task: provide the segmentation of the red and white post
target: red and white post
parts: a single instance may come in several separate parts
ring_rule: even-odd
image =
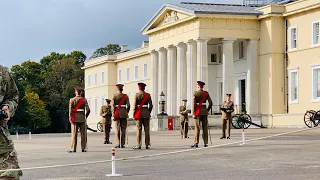
[[[116,160],[115,155],[115,150],[113,147],[111,151],[112,157],[111,161],[112,159],[112,174],[107,174],[106,176],[110,177],[115,176],[124,176],[121,174],[116,174],[116,170],[115,163]]]
[[[245,133],[243,128],[242,133],[242,144],[239,145],[244,145],[245,143]]]

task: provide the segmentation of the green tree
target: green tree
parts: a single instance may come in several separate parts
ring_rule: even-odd
[[[72,52],[65,57],[70,58],[71,58],[76,60],[76,64],[78,64],[82,67],[83,66],[86,59],[87,58],[85,54],[84,55],[82,51],[74,51]]]
[[[116,54],[116,53],[121,51],[121,47],[117,44],[109,44],[104,47],[98,48],[93,54],[90,58],[90,59],[106,55],[112,55]]]
[[[26,111],[30,120],[32,120],[30,123],[31,129],[34,130],[41,128],[45,128],[49,127],[51,123],[50,121],[49,112],[45,109],[46,107],[45,103],[41,100],[39,98],[38,94],[33,92],[26,92],[25,98],[27,102],[27,107]]]

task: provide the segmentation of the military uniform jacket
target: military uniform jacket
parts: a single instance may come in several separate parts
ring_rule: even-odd
[[[19,93],[16,85],[14,81],[10,75],[8,69],[0,65],[0,108],[2,109],[3,106],[8,106],[10,113],[11,117],[14,115],[17,108],[18,103],[19,99]],[[10,136],[7,125],[2,122],[0,126],[0,155],[7,153],[11,153],[14,149],[14,144]]]
[[[128,118],[128,113],[130,110],[130,104],[128,96],[127,96],[122,105],[122,107],[120,107],[118,113],[119,111],[119,118]],[[113,95],[111,103],[112,112],[112,116],[114,117],[114,113],[121,99],[124,94],[120,92],[117,92],[117,93]]]
[[[181,105],[179,109],[180,116],[180,120],[181,122],[185,120],[189,121],[188,120],[188,112],[186,111],[186,107],[182,105]]]
[[[201,108],[200,106],[200,111],[199,115],[201,116],[208,115],[208,111],[211,109],[213,104],[209,94],[208,92],[207,96],[203,102]],[[204,93],[204,91],[198,90],[196,91],[194,91],[193,95],[192,104],[193,108],[192,106],[192,113],[193,115],[199,102],[201,101],[203,93]],[[206,104],[208,105],[205,105]]]
[[[87,100],[85,99],[79,107],[76,113],[75,112],[75,117],[74,122],[86,122],[86,118],[89,116],[90,112],[90,108],[89,108]],[[73,113],[74,108],[75,108],[79,101],[82,97],[81,96],[77,96],[75,97],[70,99],[69,106],[69,120],[71,120]]]
[[[234,103],[231,101],[227,102],[225,100],[221,106],[223,108],[229,108],[230,110],[225,111],[227,112],[222,111],[222,119],[231,119],[231,113],[234,112]]]
[[[16,85],[14,81],[9,73],[8,69],[0,65],[0,108],[2,109],[3,106],[8,106],[10,113],[11,117],[15,115],[14,114],[17,108],[19,99],[19,93]]]
[[[111,120],[112,114],[111,109],[111,105],[105,105],[101,107],[100,112],[100,116],[102,116],[102,118],[101,123],[104,124],[111,124]]]
[[[140,110],[140,118],[149,118],[151,117],[150,113],[152,112],[153,106],[151,96],[151,94],[145,102],[144,105]],[[143,99],[143,98],[146,93],[147,92],[142,91],[138,91],[140,92],[136,93],[134,100],[134,114],[138,108],[140,104]]]

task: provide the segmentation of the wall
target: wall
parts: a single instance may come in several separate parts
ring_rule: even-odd
[[[312,22],[317,20],[318,22],[320,19],[320,8],[310,11],[297,14],[287,17],[288,22],[288,26],[297,26],[297,50],[292,51],[288,52],[288,69],[298,68],[298,103],[294,104],[289,104],[289,114],[301,113],[305,113],[305,111],[311,109],[316,110],[320,110],[320,102],[312,102],[312,82],[311,66],[316,64],[320,65],[320,56],[319,54],[320,50],[320,46],[312,47],[312,38],[311,34],[312,30]]]

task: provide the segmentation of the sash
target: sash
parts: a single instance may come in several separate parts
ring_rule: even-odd
[[[141,113],[141,111],[140,111],[143,106],[148,98],[149,97],[149,93],[146,93],[143,98],[134,114],[134,119],[140,119]]]
[[[81,104],[82,104],[85,99],[85,98],[82,97],[82,99],[81,97],[77,104],[73,110],[71,121],[73,123],[75,119],[75,114],[79,108]]]
[[[115,109],[114,116],[115,119],[118,119],[119,117],[119,110],[121,107],[121,106],[125,100],[127,96],[125,93],[120,100],[120,101],[118,105]]]
[[[200,101],[196,108],[195,112],[194,113],[194,114],[196,117],[199,116],[200,112],[200,108],[202,105],[202,104],[206,98],[208,94],[207,90],[206,92],[205,90],[203,93],[203,96],[202,96]]]

